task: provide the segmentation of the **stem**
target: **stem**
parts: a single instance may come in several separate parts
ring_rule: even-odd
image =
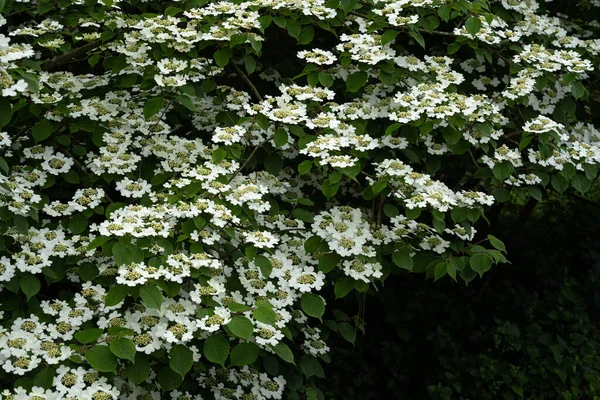
[[[259,145],[255,146],[251,154],[235,173],[230,177],[227,183],[229,184],[247,165],[261,146],[262,145]]]
[[[46,71],[61,65],[75,58],[88,52],[89,51],[98,47],[102,44],[102,39],[98,39],[94,41],[80,47],[74,49],[69,52],[59,56],[57,56],[50,60],[48,64],[41,65],[42,70]]]
[[[252,82],[250,80],[246,74],[234,63],[232,61],[231,65],[232,64],[237,73],[241,75],[241,76],[248,85],[252,90],[256,98],[262,103],[263,99],[259,92]]]

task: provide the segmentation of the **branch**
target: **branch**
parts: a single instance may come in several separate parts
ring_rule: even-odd
[[[228,179],[227,184],[228,184],[243,170],[261,146],[260,144],[255,146],[251,154],[250,155],[246,160],[230,178]]]
[[[232,62],[231,64],[232,64],[237,73],[241,75],[244,80],[252,90],[256,98],[262,103],[263,99],[256,87],[253,84],[248,77],[236,64]]]
[[[72,50],[67,53],[57,56],[50,60],[50,62],[41,66],[42,70],[46,71],[61,65],[88,52],[89,51],[98,47],[102,44],[102,39],[98,39],[94,41],[80,47],[76,48]]]

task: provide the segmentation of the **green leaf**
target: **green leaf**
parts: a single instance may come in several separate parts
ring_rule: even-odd
[[[96,342],[102,335],[104,331],[103,329],[95,328],[85,329],[74,334],[75,339],[77,339],[80,343],[85,344]]]
[[[148,377],[151,372],[149,362],[147,358],[144,354],[137,353],[133,364],[128,364],[126,368],[126,377],[130,380],[135,384],[138,385],[144,381]]]
[[[254,330],[254,326],[251,320],[244,316],[236,315],[232,317],[230,322],[226,325],[229,330],[236,336],[244,339],[249,340],[252,335]]]
[[[586,178],[585,175],[581,174],[576,174],[573,178],[572,183],[571,183],[573,187],[574,188],[582,194],[586,193],[590,188],[592,183],[592,181]]]
[[[69,220],[69,229],[72,233],[76,235],[84,232],[88,225],[88,221],[86,217],[83,213],[79,213],[75,215]]]
[[[334,289],[335,297],[338,298],[342,298],[346,296],[350,291],[354,289],[354,281],[352,278],[346,277],[342,277],[335,282]]]
[[[85,352],[85,357],[91,367],[101,372],[116,372],[117,363],[117,359],[115,355],[111,352],[108,346],[104,345],[97,345]]]
[[[278,128],[280,129],[277,129],[274,135],[274,142],[276,147],[281,147],[287,144],[288,142],[288,135],[286,131],[282,128]]]
[[[162,107],[163,103],[163,97],[158,96],[160,97],[154,97],[147,100],[143,107],[143,112],[145,119],[149,119],[150,118],[159,112]]]
[[[260,322],[270,325],[274,326],[277,321],[277,315],[273,309],[265,305],[261,305],[253,310],[253,318]]]
[[[302,221],[307,222],[313,222],[314,218],[313,214],[309,211],[301,208],[295,208],[292,213],[294,217],[295,218]]]
[[[468,18],[465,24],[465,27],[468,33],[474,36],[481,30],[482,24],[481,20],[479,18],[475,17],[471,17],[469,18]]]
[[[578,99],[582,97],[586,94],[586,89],[580,81],[576,81],[572,83],[571,88],[571,92],[576,99]]]
[[[327,273],[333,270],[338,264],[341,260],[341,256],[336,253],[327,253],[319,258],[318,270],[324,273]]]
[[[321,367],[317,359],[311,355],[305,354],[300,361],[300,367],[305,376],[308,378],[316,374],[321,368]]]
[[[130,289],[127,285],[117,284],[110,289],[106,295],[105,300],[105,305],[111,307],[109,306],[114,306],[118,304],[126,298],[128,294]]]
[[[254,259],[254,263],[260,270],[263,277],[268,278],[270,277],[273,267],[269,259],[266,257],[262,255],[256,255]]]
[[[328,88],[332,86],[334,82],[334,78],[328,73],[324,71],[320,71],[318,75],[319,82],[324,86]]]
[[[413,267],[413,258],[408,255],[402,252],[397,251],[392,254],[392,260],[394,264],[403,269],[410,271],[412,271]]]
[[[52,387],[55,373],[55,370],[52,368],[43,368],[37,373],[33,379],[34,386],[41,387],[47,390]]]
[[[129,264],[133,262],[133,254],[129,246],[119,242],[116,242],[112,248],[112,254],[114,255],[115,263],[117,266]]]
[[[425,49],[425,41],[423,37],[419,32],[414,30],[410,30],[409,33],[412,38],[424,49]]]
[[[568,187],[568,182],[566,178],[561,175],[553,175],[551,181],[551,185],[554,189],[560,193],[564,192]]]
[[[228,307],[231,311],[236,312],[244,312],[252,310],[252,308],[244,304],[242,304],[234,302],[230,302],[229,304],[228,302]]]
[[[339,322],[337,325],[338,332],[341,334],[344,339],[353,344],[355,343],[356,337],[356,330],[353,326],[346,322]]]
[[[176,96],[177,101],[188,109],[193,112],[196,112],[196,108],[192,100],[189,96],[185,96],[181,95],[180,96]]]
[[[215,52],[213,56],[216,63],[219,67],[224,67],[229,63],[230,59],[230,53],[229,49],[220,49]]]
[[[303,175],[309,172],[311,169],[313,165],[313,161],[311,160],[306,160],[301,163],[300,163],[298,167],[298,172],[301,174],[299,175]]]
[[[272,346],[273,351],[274,349],[275,354],[288,363],[295,364],[294,359],[293,353],[287,345],[283,343],[279,343],[275,346]]]
[[[134,361],[136,352],[136,348],[134,343],[131,339],[125,338],[119,338],[111,340],[109,346],[110,350],[113,354],[119,358]]]
[[[510,174],[512,169],[510,164],[506,162],[501,163],[495,164],[492,170],[493,174],[495,178],[501,181],[504,181]]]
[[[254,343],[240,343],[232,349],[230,357],[232,366],[242,366],[251,364],[255,362],[258,357],[260,353],[260,348]]]
[[[11,105],[5,98],[1,97],[0,98],[0,129],[5,126],[9,123],[12,117],[12,110]]]
[[[23,292],[26,296],[28,301],[29,300],[41,290],[41,284],[38,278],[31,274],[26,274],[20,277],[20,287]]]
[[[215,335],[207,338],[204,343],[204,349],[203,351],[204,355],[208,361],[219,364],[223,366],[229,354],[230,348],[229,342],[223,336],[219,336]]]
[[[26,218],[20,215],[13,215],[12,219],[18,232],[22,235],[28,235],[29,229],[29,224]]]
[[[1,169],[8,175],[10,168],[6,160],[2,157],[0,157],[0,169]],[[6,190],[6,187],[5,188]]]
[[[162,390],[166,391],[170,391],[175,389],[179,387],[183,383],[183,379],[181,375],[171,369],[172,368],[164,367],[159,370],[158,376],[158,382]]]
[[[45,119],[38,122],[34,125],[32,129],[32,134],[36,144],[48,138],[54,131],[54,128],[52,123]]]
[[[392,30],[388,31],[387,31],[381,35],[381,42],[383,46],[391,42],[398,36],[400,32],[399,31],[395,31]]]
[[[169,352],[169,365],[172,370],[179,374],[183,378],[191,370],[193,363],[193,352],[185,346],[180,344],[175,344]]]
[[[325,304],[321,296],[311,293],[304,293],[301,298],[301,308],[307,315],[315,317],[320,319],[323,315],[325,311]]]
[[[289,19],[286,22],[286,26],[288,34],[292,37],[296,39],[298,39],[300,35],[301,31],[301,25],[297,22],[295,20]]]
[[[151,285],[144,285],[140,290],[140,296],[145,305],[151,308],[159,309],[163,302],[164,298],[160,290],[157,286]]]
[[[312,26],[308,25],[308,26],[303,27],[297,39],[298,40],[298,44],[305,45],[310,43],[313,41],[315,34],[314,28]]]
[[[493,260],[488,254],[484,253],[477,253],[470,256],[469,265],[471,266],[472,270],[476,272],[481,276],[491,268]]]
[[[88,246],[88,249],[94,249],[101,246],[109,241],[112,238],[105,236],[99,236],[92,240]]]
[[[252,74],[256,69],[257,66],[256,61],[253,56],[248,54],[244,56],[244,62],[245,68],[248,74]]]
[[[441,262],[437,264],[436,265],[434,269],[434,281],[436,281],[446,275],[447,271],[447,267],[445,262]]]
[[[348,92],[356,92],[362,88],[366,83],[368,79],[368,73],[360,71],[351,74],[347,77],[346,84],[346,88]]]
[[[501,251],[506,253],[506,249],[504,244],[501,240],[490,234],[488,234],[488,238],[490,242],[491,245],[495,248]]]

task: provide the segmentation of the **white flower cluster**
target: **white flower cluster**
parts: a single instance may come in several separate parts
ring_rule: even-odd
[[[327,358],[326,328],[313,327],[301,300],[306,297],[325,303],[318,293],[337,278],[368,286],[386,277],[384,247],[403,248],[409,258],[420,252],[447,256],[475,238],[474,217],[495,199],[475,185],[462,185],[471,178],[435,172],[466,161],[478,171],[508,166],[515,171],[496,185],[510,187],[541,185],[546,174],[570,164],[586,173],[600,162],[600,132],[591,124],[560,116],[573,97],[583,97],[583,83],[595,68],[590,56],[600,55],[600,40],[560,18],[541,14],[537,1],[496,0],[496,4],[519,18],[503,20],[469,15],[464,25],[442,35],[472,45],[460,50],[467,60],[448,55],[412,54],[409,40],[388,40],[390,33],[429,40],[427,12],[440,12],[452,2],[429,0],[374,0],[347,17],[330,48],[324,41],[290,52],[295,76],[260,58],[269,30],[280,29],[307,45],[315,29],[338,28],[341,9],[324,0],[281,0],[217,1],[158,14],[127,14],[136,5],[117,1],[102,15],[81,16],[83,0],[71,1],[61,13],[35,14],[53,2],[31,2],[33,18],[0,34],[0,214],[4,250],[0,257],[0,291],[19,295],[28,279],[34,286],[63,281],[71,287],[55,298],[31,302],[30,309],[0,327],[0,369],[13,376],[31,376],[47,365],[56,369],[51,388],[34,387],[0,393],[3,399],[160,399],[164,391],[157,383],[162,361],[151,360],[147,378],[136,385],[127,375],[130,364],[124,359],[115,360],[118,374],[107,378],[90,369],[86,349],[99,345],[102,352],[118,336],[132,340],[136,352],[147,358],[185,346],[199,363],[204,341],[217,335],[270,352],[292,340],[307,356]],[[283,399],[286,384],[284,376],[270,376],[249,366],[226,368],[207,367],[193,372],[195,382],[217,399]],[[76,61],[64,72],[60,60],[79,42],[96,45],[87,63]],[[251,324],[249,338],[224,336],[238,317]],[[198,394],[173,389],[168,396],[175,400],[202,399]],[[519,146],[515,133],[545,146]],[[93,329],[98,336],[83,343],[81,333]],[[365,204],[365,187],[379,196]],[[446,224],[459,213],[471,213],[464,220]],[[53,62],[38,64],[50,54],[61,54]],[[473,36],[467,29],[472,23],[482,28]],[[430,227],[419,212],[435,217]],[[337,260],[326,273],[322,263]]]

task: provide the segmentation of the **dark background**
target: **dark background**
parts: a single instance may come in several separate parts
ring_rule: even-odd
[[[494,233],[506,243],[510,264],[501,265],[465,286],[463,282],[456,283],[447,277],[436,282],[425,280],[423,275],[400,272],[388,278],[378,294],[370,292],[362,299],[356,294],[337,304],[349,315],[356,315],[360,301],[365,302],[366,335],[358,335],[355,347],[335,335],[328,338],[333,362],[325,367],[326,380],[321,384],[326,397],[338,399],[562,399],[593,399],[600,394],[600,334],[598,321],[600,308],[600,230],[598,226],[600,207],[593,193],[585,199],[573,194],[540,202],[510,202],[495,210]]]

